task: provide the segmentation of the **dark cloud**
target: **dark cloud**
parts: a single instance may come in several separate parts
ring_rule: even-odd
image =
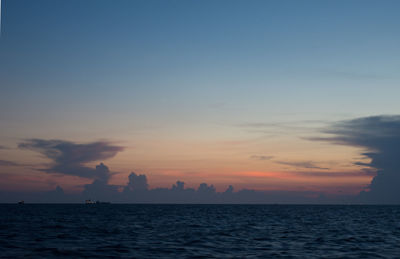
[[[224,193],[227,194],[232,194],[234,190],[234,187],[231,185],[229,185],[227,189],[226,189]]]
[[[109,159],[115,156],[119,152],[123,150],[123,147],[114,145],[108,142],[102,141],[82,144],[61,140],[53,140],[29,139],[24,142],[19,144],[18,148],[32,150],[40,153],[52,160],[52,165],[48,168],[41,170],[48,173],[56,173],[68,175],[72,175],[92,179],[98,179],[103,181],[107,181],[111,174],[102,163],[94,169],[85,166],[86,163]]]
[[[257,160],[270,160],[274,157],[272,156],[258,155],[254,155],[249,157],[252,159]]]
[[[21,164],[11,161],[5,160],[0,160],[0,166],[21,166]]]
[[[82,195],[84,196],[85,200],[89,199],[98,200],[104,200],[108,201],[114,197],[117,197],[119,194],[118,190],[118,186],[114,185],[108,184],[108,180],[111,173],[108,167],[102,163],[98,164],[95,170],[97,172],[97,176],[95,180],[90,184],[86,184],[83,191]]]
[[[198,188],[197,191],[199,193],[203,195],[211,195],[216,193],[216,190],[214,186],[212,185],[209,186],[207,183],[201,183]]]
[[[146,175],[137,175],[137,174],[133,172],[129,175],[128,179],[129,179],[127,186],[124,189],[125,192],[130,191],[146,191],[148,188],[147,178]]]
[[[175,183],[172,187],[173,190],[175,190],[179,191],[184,190],[184,182],[180,181],[177,181],[176,184]]]
[[[0,150],[7,150],[11,148],[1,145],[0,146]]]
[[[310,161],[301,161],[297,162],[281,161],[277,161],[276,163],[293,167],[300,168],[313,169],[317,169],[326,170],[330,168],[318,167],[314,162]]]
[[[376,170],[376,176],[374,177],[367,190],[361,193],[360,198],[363,201],[377,203],[400,203],[400,116],[373,116],[338,122],[322,132],[332,135],[329,137],[312,138],[312,140],[323,141],[327,141],[332,143],[346,145],[363,148],[365,151],[361,154],[371,160],[368,163],[360,162],[355,163],[361,166],[367,166]]]

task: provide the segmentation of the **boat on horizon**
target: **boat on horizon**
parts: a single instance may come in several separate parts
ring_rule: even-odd
[[[93,201],[89,199],[87,200],[85,200],[85,204],[110,204],[110,202],[105,202],[97,200],[98,201]]]
[[[110,204],[110,202],[98,201],[96,201],[95,204]]]

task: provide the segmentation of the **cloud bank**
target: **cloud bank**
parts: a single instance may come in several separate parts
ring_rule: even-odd
[[[40,153],[51,160],[51,165],[47,168],[40,170],[49,173],[53,173],[78,176],[94,180],[91,184],[85,185],[82,193],[75,195],[65,194],[60,187],[52,192],[46,192],[36,196],[29,194],[24,197],[36,197],[36,200],[47,201],[49,196],[58,197],[60,201],[81,202],[85,199],[91,199],[115,202],[144,203],[333,203],[352,202],[400,204],[400,116],[373,116],[337,122],[321,131],[328,137],[308,138],[314,141],[323,141],[331,143],[356,147],[363,149],[361,154],[371,160],[367,162],[356,162],[355,164],[363,167],[359,173],[375,175],[369,186],[356,197],[344,196],[331,200],[319,192],[258,191],[245,189],[235,192],[233,187],[229,186],[224,192],[217,192],[214,186],[206,183],[201,183],[197,189],[185,188],[184,182],[178,181],[170,188],[161,188],[149,189],[147,178],[144,174],[139,175],[133,172],[129,175],[127,184],[122,186],[112,185],[107,182],[112,174],[107,166],[101,163],[94,168],[88,167],[87,163],[108,159],[113,157],[124,148],[107,142],[97,142],[81,144],[60,140],[49,140],[31,139],[19,144],[19,148],[32,150]],[[294,162],[276,161],[279,163],[291,166],[313,169],[324,169],[309,161],[303,162]],[[273,158],[268,156],[253,156],[249,158],[260,160],[268,160]],[[338,175],[322,172],[309,172],[308,174],[318,175]],[[13,195],[4,192],[0,197],[5,201]],[[1,161],[5,165],[13,165],[8,161]],[[308,172],[299,172],[300,175]]]
[[[338,200],[338,198],[333,199],[325,196],[322,193],[309,191],[260,191],[244,189],[235,192],[233,186],[229,185],[225,191],[221,192],[217,192],[215,187],[206,183],[202,183],[196,188],[185,188],[185,183],[179,180],[169,188],[159,188],[149,189],[148,184],[147,176],[143,174],[139,175],[133,172],[129,175],[127,184],[123,186],[113,185],[101,180],[96,179],[90,184],[85,185],[82,192],[78,194],[70,194],[64,193],[63,189],[58,185],[55,190],[44,192],[27,193],[21,192],[17,193],[7,192],[0,193],[0,202],[11,202],[15,203],[21,199],[28,203],[83,203],[88,199],[116,203],[144,203],[205,204],[270,204],[274,203],[287,204],[297,204],[295,203],[314,204],[319,203],[323,204],[344,202],[347,197],[341,197],[343,201]],[[103,164],[99,164],[100,170],[108,170],[108,167]]]
[[[322,194],[315,192],[272,191],[268,192],[244,189],[236,192],[230,184],[224,192],[217,192],[215,187],[206,183],[202,183],[196,188],[185,188],[185,182],[178,181],[169,188],[158,188],[150,189],[146,175],[132,172],[128,177],[127,184],[122,186],[110,184],[109,179],[113,173],[103,162],[93,168],[88,166],[87,163],[108,159],[113,157],[124,148],[107,142],[77,143],[61,140],[28,139],[19,144],[19,148],[38,152],[52,161],[48,167],[39,170],[46,173],[76,176],[94,180],[92,183],[84,185],[81,194],[66,194],[59,185],[55,190],[43,192],[6,192],[0,193],[0,202],[15,202],[22,199],[28,202],[74,202],[81,203],[88,199],[121,203],[312,203],[319,202],[315,199]],[[267,160],[273,158],[266,156],[256,156],[252,159]],[[8,160],[3,162],[7,165],[11,165]]]
[[[367,163],[359,162],[355,164],[375,169],[377,173],[368,187],[368,189],[360,193],[359,199],[361,202],[376,203],[400,203],[400,116],[373,116],[337,122],[322,132],[332,136],[324,138],[314,138],[311,140],[321,141],[325,141],[337,144],[352,146],[362,148],[366,150],[361,154],[371,160]]]

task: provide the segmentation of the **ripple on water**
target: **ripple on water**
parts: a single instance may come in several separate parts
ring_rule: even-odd
[[[237,205],[120,205],[98,206],[72,205],[26,205],[22,206],[12,205],[1,205],[0,222],[0,245],[1,257],[88,257],[124,257],[163,258],[174,257],[233,258],[299,257],[308,258],[318,257],[331,258],[345,257],[372,258],[400,257],[400,206],[351,206]]]

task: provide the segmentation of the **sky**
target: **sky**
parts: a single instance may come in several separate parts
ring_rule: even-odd
[[[358,196],[377,202],[391,201],[395,187],[383,196],[384,183],[399,183],[396,145],[400,135],[399,126],[400,64],[399,1],[206,1],[59,0],[2,0],[2,16],[0,46],[0,192],[4,194],[49,192],[60,186],[65,194],[74,195],[87,191],[87,186],[99,181],[103,184],[99,192],[112,189],[117,196],[129,185],[132,173],[146,176],[146,190],[171,187],[177,181],[185,182],[187,188],[198,189],[201,183],[212,184],[217,193],[224,192],[230,184],[237,190],[243,189],[276,194],[277,203],[282,197],[279,193],[320,197]]]

